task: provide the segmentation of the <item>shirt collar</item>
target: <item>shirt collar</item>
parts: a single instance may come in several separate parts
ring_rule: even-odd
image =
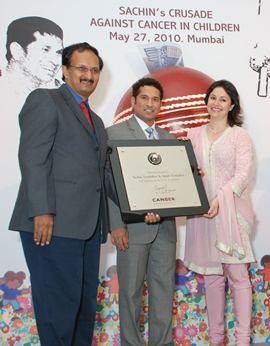
[[[147,125],[144,121],[134,114],[134,116],[142,130],[145,132],[145,128],[146,129],[150,127],[154,129],[154,134],[155,138],[158,138],[158,132],[157,132],[155,123],[154,122],[152,126]]]
[[[150,126],[143,121],[143,120],[138,117],[139,116],[134,115],[134,116],[136,119],[141,128],[144,130],[149,127],[151,127],[155,130],[154,131],[156,130],[155,125],[155,124],[154,122],[152,126]]]
[[[65,85],[67,89],[72,95],[77,103],[80,104],[83,102],[86,102],[87,105],[87,100],[85,100],[79,95],[67,84],[65,84]]]

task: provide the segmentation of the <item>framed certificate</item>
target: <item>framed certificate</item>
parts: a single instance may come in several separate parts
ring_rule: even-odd
[[[208,211],[209,205],[202,181],[198,170],[196,158],[190,141],[179,141],[173,140],[113,140],[109,141],[110,155],[110,159],[122,215],[123,220],[127,222],[133,222],[142,221],[147,212],[153,212],[158,214],[162,217],[184,216],[202,214]]]

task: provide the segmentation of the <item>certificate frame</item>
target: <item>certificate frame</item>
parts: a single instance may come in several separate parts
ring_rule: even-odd
[[[207,197],[199,171],[194,151],[190,140],[165,139],[155,140],[141,140],[108,140],[108,150],[114,179],[122,217],[125,222],[139,222],[144,220],[146,213],[151,212],[158,214],[163,218],[182,216],[200,215],[206,213],[209,209],[209,205]],[[189,165],[189,168],[185,167],[185,178],[189,182],[191,189],[196,196],[196,203],[189,205],[172,205],[177,202],[169,202],[174,197],[163,197],[158,199],[168,198],[168,206],[164,205],[160,206],[163,202],[158,203],[154,208],[151,201],[149,208],[143,203],[134,207],[133,200],[130,196],[130,183],[136,185],[138,174],[135,173],[135,179],[133,179],[134,167],[131,174],[129,171],[128,162],[131,156],[130,153],[135,153],[136,164],[138,167],[146,165],[145,161],[145,156],[139,153],[145,153],[149,160],[149,156],[157,152],[172,152],[186,161],[185,165]],[[172,190],[166,190],[162,192],[177,190],[176,193],[181,194],[180,188],[181,176],[179,182],[174,184]],[[141,186],[145,186],[151,187],[151,180],[142,180]],[[158,167],[158,163],[153,163],[152,168]],[[126,157],[121,154],[122,152],[127,154]],[[175,163],[179,157],[175,157]],[[179,164],[181,167],[181,162],[179,158]],[[153,197],[152,201],[158,198]],[[164,154],[160,156],[167,157]]]

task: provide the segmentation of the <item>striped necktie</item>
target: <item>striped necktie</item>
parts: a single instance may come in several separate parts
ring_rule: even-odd
[[[151,127],[146,128],[145,130],[147,133],[148,137],[146,137],[150,140],[156,139],[155,138],[154,133],[154,129]]]

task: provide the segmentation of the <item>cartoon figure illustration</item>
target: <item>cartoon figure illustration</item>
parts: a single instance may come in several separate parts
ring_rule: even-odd
[[[176,290],[178,290],[180,289],[184,296],[187,296],[191,294],[187,286],[187,284],[190,280],[190,277],[187,275],[190,273],[189,271],[184,265],[183,261],[180,259],[176,259],[176,265],[175,280]]]
[[[258,15],[262,14],[261,13],[262,1],[260,0],[258,0],[259,4],[258,2]]]
[[[103,281],[102,284],[103,287],[108,287],[109,289],[109,297],[108,304],[111,305],[114,303],[118,304],[118,295],[119,287],[118,283],[117,270],[116,265],[111,265],[107,270],[106,274],[107,276],[110,280],[106,281]]]
[[[270,290],[270,255],[264,255],[261,260],[261,265],[265,268],[257,271],[258,274],[263,276],[264,285],[262,291],[264,292],[268,292],[266,291]]]
[[[268,93],[268,80],[270,76],[270,51],[266,42],[261,38],[263,37],[258,36],[256,44],[254,45],[254,49],[252,54],[249,60],[249,65],[251,69],[258,73],[258,80],[257,95],[260,97],[267,97]],[[268,26],[268,16],[269,18],[268,12],[262,11],[262,7],[261,0],[259,0],[258,13],[257,22],[258,32],[262,32],[262,33],[266,31]]]
[[[266,97],[268,93],[268,80],[270,73],[270,57],[263,54],[260,49],[259,45],[258,44],[254,47],[255,51],[249,62],[250,66],[253,70],[259,74],[258,79],[258,86],[257,95],[261,97]]]
[[[196,293],[195,291],[194,296],[201,296],[205,294],[205,290],[204,281],[203,275],[196,273],[195,276],[197,282]]]
[[[0,278],[0,290],[3,292],[2,297],[2,301],[0,301],[0,302],[3,307],[9,305],[13,307],[14,311],[19,311],[22,309],[21,308],[18,301],[19,296],[23,294],[29,293],[29,289],[19,289],[22,285],[26,277],[25,273],[21,271],[17,273],[16,273],[12,271],[9,271],[4,274],[4,277]]]

